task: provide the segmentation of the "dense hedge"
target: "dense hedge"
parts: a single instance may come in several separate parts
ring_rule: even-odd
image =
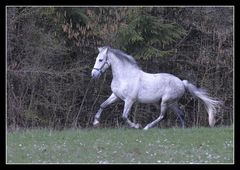
[[[228,7],[124,7],[42,7],[7,7],[7,123],[8,127],[14,129],[20,127],[48,127],[52,128],[85,127],[91,127],[93,118],[101,103],[111,94],[110,85],[112,77],[110,70],[98,81],[91,81],[90,73],[98,53],[97,47],[107,45],[120,49],[131,55],[136,59],[143,70],[150,73],[165,72],[171,73],[182,79],[186,79],[196,85],[207,89],[211,95],[222,100],[224,104],[217,116],[217,124],[226,125],[233,123],[233,8]],[[186,126],[208,126],[207,114],[202,103],[194,99],[187,93],[180,101],[182,110],[186,113]],[[144,124],[148,123],[159,115],[159,103],[154,104],[136,104],[132,109],[130,116],[133,120]],[[101,125],[105,127],[112,126],[116,127],[124,125],[121,116],[124,104],[120,102],[111,106],[102,114]],[[178,122],[176,115],[168,111],[167,118],[158,125],[164,127],[176,126]]]

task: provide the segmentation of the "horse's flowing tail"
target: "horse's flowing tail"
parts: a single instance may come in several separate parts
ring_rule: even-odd
[[[222,101],[220,101],[209,96],[207,92],[203,89],[198,88],[194,86],[194,85],[190,83],[186,80],[183,80],[184,85],[187,90],[194,96],[200,98],[204,103],[206,109],[208,113],[208,116],[209,124],[212,128],[215,124],[215,116],[217,111],[217,107],[218,109],[222,103]]]

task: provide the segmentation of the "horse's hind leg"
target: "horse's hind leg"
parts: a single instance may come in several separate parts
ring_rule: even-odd
[[[181,122],[182,128],[185,128],[184,119],[184,113],[179,107],[177,103],[174,104],[169,107],[177,114],[177,115]]]
[[[167,108],[168,107],[166,102],[163,100],[162,99],[161,106],[161,113],[159,117],[157,119],[152,122],[148,124],[144,127],[144,130],[147,130],[152,127],[163,119],[165,115]]]
[[[110,97],[104,102],[100,105],[100,109],[98,111],[95,115],[94,121],[93,124],[95,127],[98,123],[99,125],[99,119],[102,112],[106,107],[115,102],[119,99],[113,92]]]

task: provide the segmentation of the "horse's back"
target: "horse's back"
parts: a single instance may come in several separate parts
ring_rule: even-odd
[[[171,74],[165,73],[152,74],[144,72],[142,72],[142,75],[140,81],[138,96],[138,100],[141,102],[146,103],[156,102],[160,100],[160,99],[164,97],[167,98],[173,98],[171,99],[179,98],[184,94],[185,90],[185,88],[183,82],[177,77]]]
[[[142,73],[142,77],[141,81],[147,84],[150,83],[159,84],[169,86],[183,86],[183,82],[179,78],[174,75],[167,73],[161,73],[153,74],[144,72]]]

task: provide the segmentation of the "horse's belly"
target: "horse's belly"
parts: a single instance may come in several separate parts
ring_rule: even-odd
[[[162,95],[165,90],[165,87],[167,86],[160,86],[159,80],[160,80],[158,75],[157,74],[153,74],[143,73],[142,76],[139,87],[137,100],[142,103],[151,103],[158,102],[162,97]]]
[[[159,88],[155,86],[156,87],[147,86],[149,87],[145,86],[141,86],[143,87],[140,87],[138,92],[137,99],[140,103],[151,103],[158,102],[162,97],[162,93],[161,95],[160,90]]]
[[[144,96],[142,97],[138,97],[137,100],[138,102],[143,103],[155,103],[159,101],[160,101],[161,97],[157,96],[153,98],[152,97],[148,97]]]

